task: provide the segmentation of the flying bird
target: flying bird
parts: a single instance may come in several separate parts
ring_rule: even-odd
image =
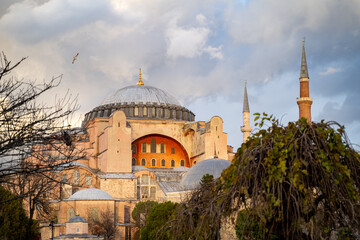
[[[79,54],[78,52],[73,59],[72,64],[74,64],[74,63],[77,58]]]

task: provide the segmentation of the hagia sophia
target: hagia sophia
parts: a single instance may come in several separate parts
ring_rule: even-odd
[[[192,190],[196,188],[204,174],[208,173],[217,178],[221,175],[222,170],[229,166],[235,154],[233,149],[227,142],[227,133],[223,132],[224,121],[219,115],[205,121],[195,120],[195,114],[184,106],[174,97],[164,90],[147,85],[146,81],[142,79],[140,70],[138,84],[121,88],[105,98],[100,105],[95,107],[85,115],[81,128],[74,129],[74,133],[81,139],[76,144],[76,148],[85,149],[88,157],[71,163],[57,170],[62,183],[59,198],[50,200],[56,211],[57,221],[54,225],[54,237],[64,239],[69,232],[66,228],[67,224],[78,221],[80,225],[88,220],[89,216],[98,217],[101,212],[107,209],[114,213],[114,218],[118,231],[117,239],[131,240],[135,230],[131,215],[132,210],[139,201],[153,200],[160,202],[168,201],[179,202],[185,199]],[[299,116],[311,121],[311,108],[312,100],[309,96],[309,79],[303,41],[300,77],[300,98],[296,98],[299,106]],[[241,128],[244,142],[249,138],[252,130],[250,123],[250,110],[247,91],[245,82],[243,101],[243,124]],[[41,228],[42,239],[49,239],[51,235],[51,229],[47,227]]]

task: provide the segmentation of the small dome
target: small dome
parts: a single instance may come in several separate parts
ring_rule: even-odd
[[[192,189],[196,188],[199,184],[202,178],[205,174],[208,174],[213,175],[214,179],[219,178],[221,175],[222,171],[226,168],[230,166],[230,161],[222,159],[207,159],[209,160],[205,160],[198,163],[194,166],[185,174],[180,183],[184,188],[188,189]]]
[[[78,215],[73,217],[68,221],[68,223],[72,223],[79,222],[87,223],[85,219],[82,217]]]
[[[88,188],[86,189],[85,189],[78,191],[68,198],[67,200],[114,200],[108,193],[102,190],[93,188]]]
[[[181,106],[177,99],[165,91],[154,87],[141,85],[136,85],[132,86],[129,86],[118,90],[104,99],[100,106],[105,105],[112,104],[125,103],[129,104],[133,103],[137,104],[140,103],[147,104],[145,103],[158,104],[163,104],[168,105]]]

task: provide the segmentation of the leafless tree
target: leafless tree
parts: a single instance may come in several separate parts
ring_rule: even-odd
[[[27,58],[23,58],[14,64],[8,61],[3,52],[0,58],[1,62],[0,71],[0,185],[6,185],[16,193],[21,198],[32,196],[30,202],[30,214],[39,206],[38,202],[43,199],[44,193],[55,186],[59,181],[54,176],[53,172],[60,166],[76,160],[84,158],[84,151],[76,148],[77,134],[72,130],[70,125],[74,111],[78,109],[77,100],[68,93],[63,98],[56,98],[53,105],[46,103],[39,103],[39,99],[44,97],[60,84],[62,76],[54,77],[50,81],[39,84],[34,81],[20,80],[11,76],[11,72],[21,64]]]
[[[90,214],[89,215],[89,226],[91,233],[96,235],[103,236],[105,240],[109,240],[114,239],[117,231],[116,227],[114,223],[114,212],[109,209],[100,212],[100,216],[94,216]]]

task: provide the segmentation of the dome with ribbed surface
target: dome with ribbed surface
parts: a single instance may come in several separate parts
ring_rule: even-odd
[[[78,191],[68,198],[67,200],[114,200],[108,193],[102,190],[93,188],[88,188],[86,189],[85,189]]]
[[[136,85],[132,86],[129,86],[118,90],[114,93],[106,97],[100,105],[100,106],[109,104],[128,103],[128,104],[133,103],[137,104],[140,103],[147,104],[145,103],[158,104],[163,104],[168,105],[181,106],[180,102],[174,97],[165,91],[154,87],[141,85]]]
[[[140,85],[134,85],[132,86],[125,87],[118,90],[104,99],[101,104],[86,114],[82,125],[84,126],[91,120],[97,118],[106,118],[110,117],[112,113],[119,110],[124,112],[128,120],[129,119],[143,119],[164,120],[187,121],[195,121],[195,115],[189,110],[182,106],[180,102],[174,97],[165,91],[155,87]]]
[[[192,189],[196,188],[199,184],[202,178],[205,174],[208,174],[213,175],[214,179],[219,178],[221,175],[222,171],[226,168],[230,166],[230,161],[222,159],[209,159],[200,162],[188,170],[189,171],[185,174],[180,183],[185,189]]]

